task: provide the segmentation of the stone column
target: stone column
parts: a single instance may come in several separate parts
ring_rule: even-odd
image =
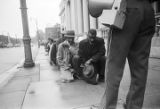
[[[157,12],[157,3],[155,2],[153,4],[152,2],[153,9],[154,7],[154,11]]]
[[[83,2],[83,20],[84,32],[88,32],[89,28],[90,28],[89,18],[88,5],[88,0],[82,0]]]
[[[69,17],[69,11],[68,6],[69,8],[68,4],[68,0],[66,0],[65,5],[65,18],[66,22],[65,20],[66,26],[66,30],[69,30],[70,26],[69,23],[70,25],[69,19],[70,15]]]
[[[82,0],[76,0],[77,2],[77,17],[78,21],[77,19],[78,25],[77,24],[78,27],[78,31],[79,35],[81,33],[83,33],[83,19],[82,6]]]
[[[70,0],[70,4],[71,14],[71,29],[75,31],[76,27],[75,22],[76,21],[75,18],[75,0]]]
[[[91,16],[90,17],[90,28],[93,29],[97,29],[97,19]]]
[[[74,6],[75,12],[74,10],[75,17],[74,15],[75,25],[75,33],[78,34],[78,19],[77,6],[77,0],[73,0],[74,2]]]
[[[68,30],[71,30],[71,8],[70,3],[69,1],[67,6],[68,18]]]

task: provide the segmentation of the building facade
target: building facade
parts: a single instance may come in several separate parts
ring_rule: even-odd
[[[58,24],[52,27],[46,27],[45,30],[45,36],[46,40],[49,38],[53,38],[51,39],[56,40],[60,37],[60,25]]]
[[[98,23],[98,19],[94,18],[93,17],[89,15],[88,8],[88,0],[61,0],[60,7],[60,14],[59,14],[61,21],[61,31],[72,30],[74,30],[76,35],[78,36],[82,36],[87,33],[90,28],[97,29],[98,33],[102,35],[102,30],[105,30],[105,27],[102,25]],[[106,33],[104,32],[103,32],[104,35]]]
[[[70,30],[74,30],[77,36],[82,36],[91,28],[96,29],[98,33],[99,36],[105,38],[107,37],[108,31],[107,27],[106,27],[99,23],[99,19],[94,18],[91,16],[90,15],[88,11],[88,0],[61,0],[60,7],[60,13],[59,15],[61,19],[61,31]],[[160,1],[153,3],[154,8],[156,13],[159,13],[160,11]]]

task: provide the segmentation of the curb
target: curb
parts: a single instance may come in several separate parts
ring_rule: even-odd
[[[18,67],[20,66],[18,65],[15,66],[9,70],[0,75],[0,89],[5,86],[14,75],[17,71],[19,71]]]
[[[24,59],[22,59],[19,63],[10,69],[6,71],[0,75],[0,89],[4,87],[14,75],[14,74],[20,70],[18,69],[23,67],[23,65]]]
[[[18,64],[14,66],[10,69],[6,71],[0,75],[0,90],[2,88],[11,80],[15,73],[19,71],[20,69],[18,68],[23,68],[23,64],[25,59],[23,58]],[[35,60],[37,55],[38,55],[39,48],[38,50],[37,48],[35,56],[32,58]]]

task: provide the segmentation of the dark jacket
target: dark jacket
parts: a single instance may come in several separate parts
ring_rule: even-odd
[[[127,0],[130,1],[149,1],[151,3],[158,1],[159,0]]]
[[[96,38],[94,44],[90,44],[88,39],[83,39],[85,40],[80,41],[79,46],[78,55],[81,56],[79,57],[83,59],[83,62],[85,62],[89,59],[91,58],[93,61],[94,62],[98,61],[101,57],[105,55],[106,50],[104,44],[104,39],[97,37]]]
[[[50,57],[51,61],[53,61],[56,66],[57,61],[56,63],[56,60],[57,48],[56,43],[55,43],[52,45]]]
[[[149,0],[149,2],[153,3],[154,2],[159,1],[157,0]]]

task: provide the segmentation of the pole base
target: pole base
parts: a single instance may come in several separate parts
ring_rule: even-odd
[[[35,65],[35,63],[33,62],[24,62],[23,66],[25,67],[23,68],[28,68],[36,66]]]

